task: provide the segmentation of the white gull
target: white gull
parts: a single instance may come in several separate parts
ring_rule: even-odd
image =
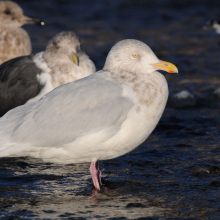
[[[64,164],[91,162],[90,170],[94,185],[97,190],[101,190],[101,172],[99,171],[97,162],[100,160],[106,160],[118,157],[131,151],[147,139],[156,126],[163,113],[168,97],[168,86],[165,77],[155,70],[164,70],[171,73],[178,72],[177,68],[173,64],[159,60],[147,45],[137,40],[128,39],[119,42],[112,48],[107,57],[103,70],[97,72],[87,77],[61,86],[53,90],[38,101],[27,104],[16,108],[10,111],[0,119],[0,157],[7,157],[30,156],[38,158],[42,158],[43,161]]]

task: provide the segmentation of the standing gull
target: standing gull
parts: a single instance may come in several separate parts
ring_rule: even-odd
[[[62,32],[58,34],[49,42],[45,51],[34,55],[19,57],[6,62],[0,66],[0,116],[4,115],[9,110],[23,104],[40,98],[47,93],[58,86],[88,76],[96,71],[94,63],[89,58],[81,48],[79,39],[75,33],[70,31],[68,32]]]
[[[164,70],[171,73],[178,72],[177,68],[173,64],[159,60],[147,45],[137,40],[128,39],[119,42],[110,50],[103,69],[85,78],[66,84],[55,89],[39,100],[16,108],[10,111],[0,119],[0,157],[5,157],[30,156],[43,159],[43,161],[64,164],[91,162],[90,170],[94,185],[97,190],[101,190],[101,173],[98,168],[98,160],[106,160],[118,157],[132,151],[146,139],[154,129],[162,115],[168,98],[168,86],[165,77],[155,70]]]
[[[31,54],[31,44],[30,39],[27,32],[23,29],[20,27],[26,24],[29,24],[44,25],[44,22],[37,18],[27,17],[29,16],[24,15],[22,9],[15,2],[9,1],[0,1],[0,64],[1,64],[7,61],[16,57],[27,55]]]

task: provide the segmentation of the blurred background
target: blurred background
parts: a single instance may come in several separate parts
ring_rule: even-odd
[[[34,53],[44,50],[49,39],[53,37],[55,34],[65,30],[70,30],[74,31],[80,36],[86,52],[90,55],[97,65],[98,69],[102,68],[107,54],[110,48],[118,41],[122,39],[129,38],[138,39],[147,43],[160,58],[169,60],[176,59],[176,63],[182,74],[189,74],[186,76],[191,76],[198,73],[202,77],[208,77],[212,76],[218,72],[218,66],[213,67],[212,63],[206,62],[209,57],[208,53],[212,52],[212,56],[217,55],[220,41],[219,36],[213,31],[204,31],[203,27],[208,20],[218,18],[219,12],[220,2],[213,0],[182,0],[178,1],[166,0],[127,0],[115,1],[105,0],[101,1],[89,0],[74,1],[68,0],[54,0],[52,1],[48,0],[40,2],[36,1],[27,1],[17,0],[16,2],[21,6],[26,14],[39,17],[46,22],[45,27],[25,26],[32,39]]]
[[[72,30],[81,37],[82,47],[94,62],[98,70],[102,69],[107,55],[111,47],[120,40],[128,38],[141,40],[150,46],[159,59],[173,63],[179,68],[179,74],[164,74],[168,81],[170,93],[168,105],[159,124],[149,139],[134,151],[122,157],[100,163],[103,173],[104,182],[109,189],[109,193],[98,195],[94,198],[90,197],[92,190],[92,183],[89,171],[89,164],[79,164],[64,166],[43,163],[39,160],[31,158],[0,158],[0,165],[1,174],[0,183],[1,219],[27,219],[34,218],[55,219],[59,218],[74,219],[208,219],[220,219],[220,213],[220,177],[220,90],[219,95],[215,92],[220,86],[220,36],[212,28],[204,30],[204,26],[208,20],[220,18],[220,1],[214,0],[122,0],[118,1],[106,0],[82,0],[78,1],[66,0],[55,0],[33,1],[18,0],[14,2],[19,4],[27,15],[41,18],[45,23],[45,27],[33,26],[24,26],[31,38],[34,53],[45,50],[48,40],[61,31]],[[190,99],[178,101],[174,100],[175,94],[185,90],[191,93]]]

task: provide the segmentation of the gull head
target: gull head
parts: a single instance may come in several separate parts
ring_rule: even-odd
[[[8,28],[20,27],[26,24],[32,24],[44,26],[44,22],[38,18],[35,18],[24,15],[23,11],[19,6],[19,5],[14,2],[10,1],[0,1],[0,22],[1,20],[0,26],[2,26]]]
[[[105,65],[103,69],[110,72],[131,72],[137,74],[146,74],[155,72],[157,70],[163,70],[172,73],[178,72],[178,71],[177,67],[173,64],[163,61],[159,60],[150,48],[149,46],[148,46],[144,43],[140,41],[132,39],[128,39],[120,41],[113,46],[108,55],[106,61]]]
[[[84,54],[83,50],[82,52],[80,41],[79,38],[74,32],[70,31],[66,31],[58,34],[53,37],[49,42],[46,49],[45,56],[46,60],[50,63],[54,63],[54,62],[58,64],[61,63],[65,64],[70,64],[79,65],[80,60],[80,56]]]

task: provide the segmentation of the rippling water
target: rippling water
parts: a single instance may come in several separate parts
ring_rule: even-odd
[[[220,36],[211,30],[204,31],[202,27],[210,19],[219,17],[220,2],[212,0],[177,1],[165,0],[131,0],[113,1],[83,0],[79,1],[63,0],[27,1],[21,0],[16,2],[22,6],[26,14],[39,17],[45,21],[45,27],[25,26],[31,37],[34,53],[44,50],[49,39],[57,33],[66,30],[73,30],[80,36],[84,48],[96,65],[98,70],[102,68],[109,50],[117,41],[127,38],[134,38],[143,41],[149,45],[160,59],[174,63],[178,68],[180,73],[175,75],[164,73],[169,83],[170,96],[185,89],[191,92],[196,98],[196,105],[190,108],[176,109],[168,105],[160,122],[155,130],[148,140],[131,153],[112,160],[99,162],[103,173],[103,181],[109,190],[105,193],[90,197],[95,193],[89,171],[89,164],[58,165],[44,163],[40,160],[29,158],[0,158],[0,215],[1,219],[120,219],[220,219],[220,99],[216,98],[213,93],[216,88],[220,87]]]

